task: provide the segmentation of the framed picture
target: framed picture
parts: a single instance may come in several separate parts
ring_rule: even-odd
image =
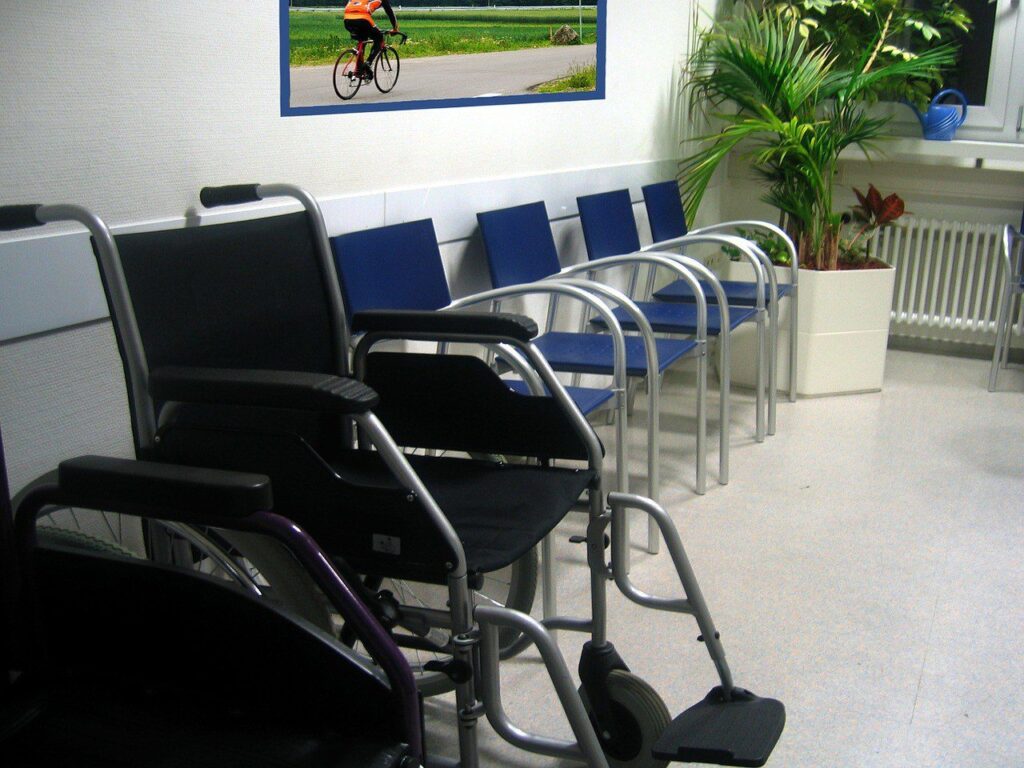
[[[604,98],[605,0],[280,0],[280,46],[281,112],[283,116],[600,99]]]

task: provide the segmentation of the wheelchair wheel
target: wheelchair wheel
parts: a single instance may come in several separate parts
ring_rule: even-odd
[[[282,544],[266,536],[254,533],[216,529],[204,529],[204,536],[232,558],[245,572],[245,576],[254,583],[263,595],[278,607],[295,614],[323,630],[335,635],[335,628],[326,598],[306,570]]]
[[[665,768],[667,761],[657,759],[652,756],[652,747],[671,721],[667,708],[660,696],[650,685],[634,674],[620,670],[614,670],[605,678],[617,732],[613,738],[609,738],[595,722],[595,728],[610,768]],[[581,686],[580,694],[586,709],[593,719],[589,702],[585,692]]]
[[[339,55],[335,63],[333,73],[333,86],[339,98],[343,100],[348,100],[354,97],[362,84],[361,74],[358,70],[359,66],[359,57],[356,49],[348,49]]]
[[[44,547],[55,547],[130,558],[136,557],[133,553],[116,542],[107,540],[76,530],[57,527],[58,526],[40,526],[37,530],[37,538],[40,545]]]
[[[283,546],[266,537],[248,533],[196,527],[156,520],[145,520],[106,511],[62,507],[45,510],[38,520],[38,538],[42,544],[116,556],[140,558],[184,568],[233,583],[246,590],[264,597],[326,631],[333,632],[333,624],[322,595],[302,567]]]
[[[436,627],[416,627],[401,624],[393,633],[394,640],[403,650],[413,670],[419,690],[427,697],[447,692],[454,688],[454,683],[443,672],[426,668],[432,662],[444,663],[449,660],[450,632]],[[512,564],[497,572],[486,574],[479,590],[474,590],[474,603],[505,606],[528,614],[533,604],[537,584],[538,558],[536,550],[532,550]],[[385,578],[379,589],[390,591],[401,605],[447,611],[447,587]],[[502,659],[509,658],[529,645],[517,630],[499,633],[499,652]]]
[[[384,47],[379,54],[374,64],[374,81],[377,88],[381,93],[388,93],[393,89],[398,80],[400,69],[400,58],[396,49],[389,47]]]

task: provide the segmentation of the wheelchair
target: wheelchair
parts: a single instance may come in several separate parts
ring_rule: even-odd
[[[74,205],[20,208],[23,224],[73,219],[90,228],[126,374],[137,451],[146,460],[266,474],[274,483],[275,511],[306,529],[360,591],[363,600],[400,646],[442,654],[417,670],[455,688],[460,767],[479,766],[476,726],[484,715],[501,738],[526,751],[603,766],[653,766],[676,760],[759,766],[767,760],[785,725],[784,705],[734,686],[721,642],[668,513],[648,499],[625,493],[603,493],[601,443],[532,341],[538,329],[530,319],[512,315],[457,312],[371,311],[355,314],[351,332],[360,336],[350,368],[347,330],[325,229],[316,200],[299,188],[280,184],[204,189],[203,204],[236,204],[285,195],[301,202],[301,212],[199,227],[112,236],[98,217]],[[721,682],[703,700],[672,720],[655,690],[631,672],[607,637],[606,591],[609,580],[640,606],[694,615]],[[588,516],[586,542],[591,598],[589,617],[549,616],[541,621],[473,592],[485,575],[520,561],[570,512],[583,506]],[[499,633],[504,628],[535,644],[575,738],[570,741],[527,732],[512,723],[501,703]],[[646,595],[628,579],[626,514],[633,509],[651,516],[661,531],[686,598]],[[482,346],[530,364],[533,394],[514,392],[480,357],[463,354],[426,354],[403,347],[410,342]],[[578,692],[550,630],[558,629],[588,634],[579,667],[582,691]],[[439,586],[448,599],[438,608],[409,603],[382,585],[387,580]],[[345,621],[341,640],[351,637]]]
[[[0,701],[0,762],[9,768],[45,765],[106,766],[206,766],[224,768],[291,766],[410,768],[421,765],[422,742],[420,702],[411,673],[400,651],[313,541],[294,524],[272,513],[272,491],[265,476],[89,456],[68,460],[21,496],[14,527],[0,438],[0,561],[3,571]],[[372,653],[373,665],[310,624],[297,621],[270,602],[216,578],[89,546],[86,539],[54,538],[36,520],[54,506],[105,510],[115,514],[265,532],[283,542],[314,576]]]

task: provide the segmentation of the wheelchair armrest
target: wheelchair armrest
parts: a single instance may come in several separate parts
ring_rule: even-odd
[[[97,456],[83,456],[61,462],[57,472],[58,493],[65,502],[78,506],[186,522],[208,522],[212,519],[241,518],[274,507],[270,479],[262,475]]]
[[[402,339],[410,334],[421,336],[476,336],[499,337],[525,342],[531,341],[538,334],[538,327],[532,319],[524,316],[506,313],[492,313],[445,311],[374,310],[354,313],[352,328],[354,333],[368,332],[381,333]]]
[[[210,404],[270,407],[343,414],[360,414],[372,410],[380,400],[372,389],[355,380],[327,374],[305,372],[241,369],[166,367],[152,371],[150,375],[150,394],[157,400]]]

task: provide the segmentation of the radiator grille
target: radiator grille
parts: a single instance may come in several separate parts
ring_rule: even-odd
[[[994,344],[999,297],[1004,277],[1001,267],[1002,226],[915,218],[904,225],[881,230],[872,241],[870,251],[873,256],[894,266],[896,273],[892,310],[891,335],[985,344]],[[1015,335],[1020,336],[1024,309],[1017,307],[1014,317]]]

